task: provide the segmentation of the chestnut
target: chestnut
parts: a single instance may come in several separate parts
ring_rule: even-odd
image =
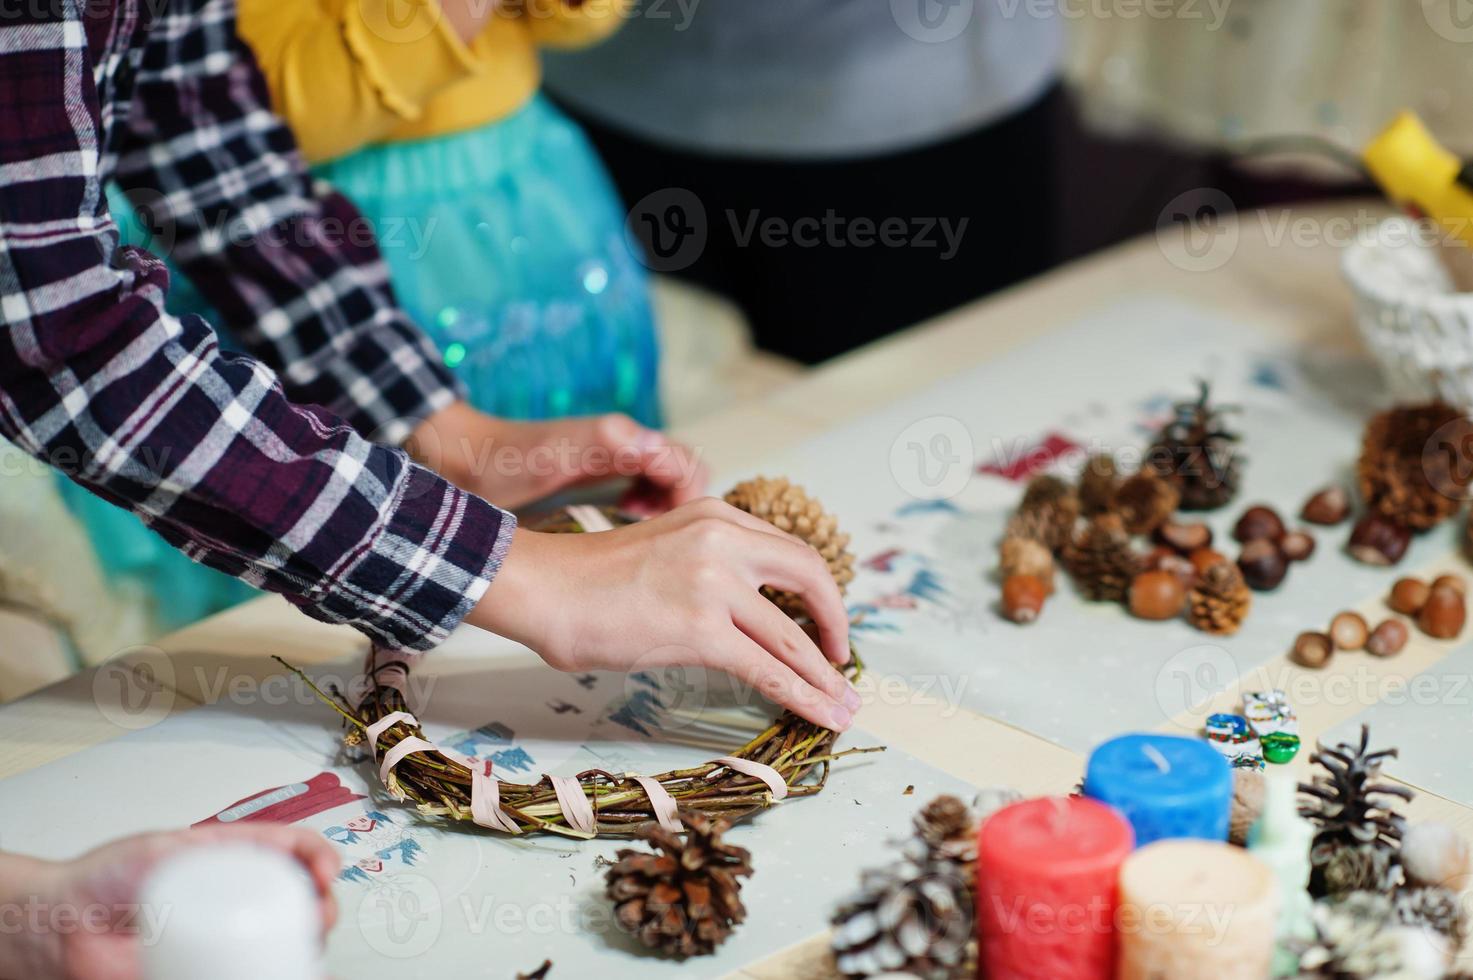
[[[1358,613],[1351,611],[1342,611],[1333,618],[1328,629],[1328,633],[1336,649],[1341,650],[1360,650],[1364,648],[1369,638],[1369,628],[1364,618]]]
[[[1312,631],[1302,633],[1297,637],[1290,653],[1291,660],[1301,666],[1313,669],[1323,668],[1330,660],[1334,649],[1332,639],[1326,634]]]
[[[1266,539],[1277,541],[1285,534],[1285,527],[1281,518],[1273,509],[1265,505],[1254,505],[1244,512],[1234,527],[1233,536],[1237,541],[1246,543],[1253,540]]]
[[[1378,625],[1372,632],[1366,643],[1366,651],[1374,656],[1387,657],[1400,653],[1409,640],[1409,630],[1401,620],[1387,619]]]
[[[1191,552],[1188,557],[1196,572],[1199,577],[1204,576],[1212,566],[1229,561],[1224,554],[1210,548],[1200,548]]]
[[[1285,534],[1279,542],[1279,546],[1286,559],[1292,562],[1307,560],[1314,552],[1316,545],[1315,539],[1307,533],[1302,531],[1294,531]]]
[[[1366,564],[1388,566],[1396,564],[1404,555],[1410,543],[1411,533],[1409,529],[1376,514],[1368,514],[1359,520],[1352,530],[1346,549],[1353,558]]]
[[[1214,537],[1211,530],[1205,523],[1179,523],[1168,521],[1157,529],[1156,536],[1159,541],[1178,552],[1185,555],[1202,548],[1210,547]]]
[[[1350,500],[1347,492],[1342,486],[1329,486],[1315,493],[1304,505],[1301,512],[1302,519],[1310,523],[1328,526],[1338,525],[1350,515]]]
[[[1450,587],[1442,586],[1431,590],[1426,602],[1418,613],[1417,622],[1420,629],[1428,635],[1438,639],[1451,639],[1461,634],[1466,618],[1466,601],[1461,593]]]
[[[1394,583],[1387,599],[1387,604],[1393,611],[1411,616],[1418,614],[1428,599],[1431,589],[1427,583],[1415,577],[1402,577]]]
[[[1255,591],[1269,591],[1275,589],[1283,582],[1288,570],[1288,562],[1275,541],[1265,538],[1251,539],[1245,544],[1238,560],[1239,568],[1247,585]]]

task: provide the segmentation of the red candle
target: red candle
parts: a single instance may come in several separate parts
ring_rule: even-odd
[[[1116,960],[1115,914],[1120,866],[1133,848],[1133,830],[1115,809],[1092,799],[1055,797],[1024,800],[997,812],[981,825],[978,853],[978,914],[983,975],[992,980],[1112,980]]]

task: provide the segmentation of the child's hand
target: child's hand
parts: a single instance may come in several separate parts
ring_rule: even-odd
[[[707,476],[695,453],[653,430],[644,428],[626,416],[614,414],[537,422],[514,422],[492,417],[459,402],[417,427],[406,448],[422,463],[457,485],[507,509],[516,509],[572,486],[611,479],[634,478],[635,482],[623,504],[642,514],[659,513],[703,495]]]
[[[847,729],[860,702],[856,692],[833,666],[849,662],[848,624],[841,596],[823,559],[812,548],[763,521],[710,497],[683,505],[665,516],[605,533],[545,534],[518,529],[503,567],[467,621],[528,645],[553,667],[567,671],[598,669],[632,671],[674,665],[714,667],[734,676],[812,722],[836,730]],[[801,628],[758,592],[764,584],[801,595],[819,630],[821,651]]]
[[[33,977],[37,980],[140,980],[139,944],[144,937],[141,917],[135,914],[144,880],[160,862],[184,849],[226,843],[252,844],[278,850],[300,862],[310,874],[319,896],[324,935],[338,914],[330,887],[341,866],[333,846],[320,836],[301,829],[271,824],[241,825],[138,835],[109,843],[68,862],[47,862],[0,854],[0,902],[15,901],[22,910],[32,903],[41,926],[30,928],[30,918],[21,920],[21,930],[0,931],[0,977]],[[84,927],[47,927],[52,922],[82,922]]]

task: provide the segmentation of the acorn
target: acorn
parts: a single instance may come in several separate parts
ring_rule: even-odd
[[[1406,527],[1392,522],[1376,514],[1368,514],[1357,522],[1352,530],[1347,547],[1348,552],[1353,558],[1366,564],[1388,566],[1396,564],[1404,555],[1410,543],[1411,533]]]
[[[1285,534],[1285,527],[1281,518],[1273,509],[1265,505],[1256,505],[1245,511],[1234,526],[1233,533],[1235,540],[1245,543],[1253,540],[1266,539],[1277,541]]]
[[[1333,618],[1327,631],[1337,650],[1360,650],[1364,648],[1369,638],[1369,628],[1364,618],[1358,613],[1351,611],[1343,611]]]
[[[1402,577],[1395,582],[1387,599],[1387,605],[1394,611],[1405,615],[1414,616],[1419,613],[1429,597],[1431,589],[1426,582],[1414,577]]]
[[[1036,576],[1023,574],[1012,574],[1004,580],[1002,590],[1002,610],[1007,619],[1019,624],[1027,624],[1036,620],[1040,614],[1046,599],[1048,590],[1043,581]]]
[[[1169,521],[1159,527],[1156,532],[1157,540],[1178,552],[1185,555],[1202,548],[1208,548],[1213,542],[1213,533],[1205,523],[1180,523]]]
[[[1151,570],[1137,575],[1131,585],[1128,598],[1130,612],[1138,618],[1149,620],[1168,620],[1180,615],[1186,600],[1186,587],[1178,576],[1167,570]]]
[[[1052,554],[1046,546],[1031,538],[1009,537],[1002,542],[999,551],[1000,570],[1004,579],[1016,574],[1031,575],[1040,580],[1050,595],[1054,589],[1055,563]]]
[[[1337,525],[1346,519],[1350,512],[1350,500],[1347,491],[1339,485],[1324,488],[1311,496],[1302,509],[1300,517],[1310,523],[1327,526]]]
[[[1378,625],[1371,633],[1365,648],[1368,653],[1381,657],[1388,657],[1401,653],[1409,639],[1409,630],[1401,620],[1387,619]]]
[[[1453,588],[1443,586],[1431,590],[1426,602],[1418,613],[1417,622],[1420,629],[1429,636],[1440,639],[1450,639],[1459,635],[1464,627],[1466,616],[1466,599]]]
[[[1323,668],[1329,661],[1334,651],[1334,645],[1330,637],[1323,633],[1309,631],[1298,634],[1290,654],[1292,660],[1301,666],[1313,669]]]
[[[1270,591],[1276,588],[1284,581],[1289,565],[1275,540],[1267,538],[1254,538],[1245,543],[1237,563],[1245,581],[1254,591]]]
[[[1295,562],[1306,560],[1313,554],[1316,546],[1315,539],[1307,533],[1302,531],[1293,531],[1285,534],[1279,541],[1279,547],[1284,556],[1288,561]]]

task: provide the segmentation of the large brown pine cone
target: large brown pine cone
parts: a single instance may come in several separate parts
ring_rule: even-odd
[[[1393,521],[1416,530],[1426,530],[1457,513],[1466,497],[1473,465],[1466,448],[1473,440],[1473,424],[1461,410],[1445,403],[1435,402],[1416,405],[1398,406],[1372,417],[1365,430],[1357,472],[1360,492],[1368,507]]]
[[[1064,561],[1082,595],[1094,601],[1125,601],[1131,582],[1142,568],[1143,558],[1135,550],[1119,516],[1107,513],[1094,516],[1065,548]]]
[[[1080,498],[1072,486],[1057,476],[1041,475],[1030,481],[1013,520],[1009,526],[1010,535],[1015,530],[1019,536],[1035,538],[1053,551],[1059,550],[1070,539],[1081,510]]]
[[[1187,618],[1194,627],[1212,634],[1225,635],[1235,633],[1246,618],[1251,606],[1252,594],[1236,565],[1226,560],[1210,566],[1189,592]]]
[[[1089,517],[1115,510],[1117,492],[1120,485],[1120,478],[1116,461],[1109,453],[1100,453],[1087,458],[1079,477],[1078,494],[1083,514]]]
[[[853,578],[854,557],[848,549],[850,536],[839,531],[836,518],[826,513],[820,502],[808,496],[804,489],[783,478],[758,477],[738,484],[726,494],[726,502],[802,539],[821,554],[842,593]],[[807,614],[801,598],[791,593],[765,589],[765,593],[792,617]]]
[[[680,811],[680,818],[687,831],[685,840],[653,823],[641,828],[638,834],[655,848],[655,853],[621,848],[616,864],[608,871],[606,894],[614,901],[617,924],[647,946],[680,958],[708,954],[728,938],[734,926],[745,919],[745,909],[740,899],[741,877],[752,874],[749,851],[723,842],[721,837],[729,824],[694,811]]]
[[[1177,509],[1181,498],[1180,492],[1169,480],[1149,470],[1144,470],[1124,481],[1116,492],[1115,507],[1129,533],[1139,535],[1149,535],[1173,516]]]

